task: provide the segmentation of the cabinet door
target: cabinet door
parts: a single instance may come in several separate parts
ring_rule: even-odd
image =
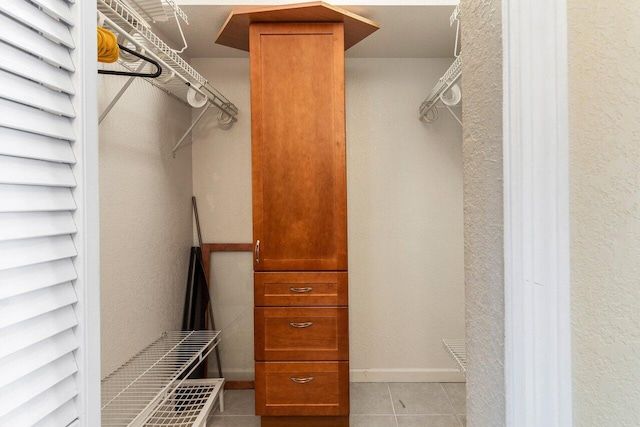
[[[318,271],[347,270],[346,178],[343,29],[341,24],[252,24],[250,30],[252,130],[253,219],[256,248],[253,267],[257,271]]]

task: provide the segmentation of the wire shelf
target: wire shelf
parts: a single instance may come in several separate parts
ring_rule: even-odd
[[[466,345],[464,339],[443,339],[443,343],[445,347],[449,354],[455,362],[459,369],[462,374],[466,376]]]
[[[431,92],[421,105],[419,109],[421,116],[424,116],[427,112],[433,108],[440,98],[440,96],[460,78],[462,69],[461,56],[458,56],[452,64],[440,79]]]
[[[219,394],[220,402],[220,409],[223,410],[223,399],[222,388],[224,383],[224,379],[198,379],[196,380],[186,380],[178,387],[173,390],[170,398],[154,412],[150,419],[144,425],[147,427],[158,427],[162,426],[181,427],[196,427],[205,426],[206,420],[214,406],[214,404]]]
[[[218,342],[219,331],[178,331],[164,333],[161,337],[103,380],[101,385],[102,397],[102,426],[125,426],[142,425],[155,409],[171,396],[172,390],[180,387],[184,380],[207,355],[214,349]]]
[[[129,3],[132,9],[133,9],[144,18],[153,22],[158,21],[164,22],[175,15],[181,18],[184,22],[188,24],[188,17],[173,0],[136,0]],[[124,0],[123,3],[128,3]]]
[[[119,0],[98,0],[99,17],[109,29],[133,44],[146,50],[148,54],[158,59],[163,66],[163,71],[161,76],[153,80],[154,84],[173,94],[188,104],[188,93],[191,88],[207,97],[208,101],[226,114],[231,121],[235,122],[238,111],[237,107],[232,103],[219,91],[215,88],[158,36],[154,34],[142,19],[128,7]],[[129,68],[139,61],[134,57],[135,61],[129,64]],[[128,64],[121,57],[120,64]]]
[[[458,18],[460,14],[460,6],[458,3],[454,9],[450,17],[450,26],[452,26],[455,21],[459,19]]]
[[[459,50],[460,28],[460,5],[458,4],[454,9],[450,17],[450,26],[457,23],[456,34],[456,38],[454,46],[454,54],[455,60],[436,84],[432,90],[419,107],[420,119],[428,123],[433,123],[439,117],[438,108],[438,101],[442,100],[443,104],[461,126],[462,121],[454,111],[449,107],[459,102],[461,98],[459,87],[454,87],[454,84],[460,79],[462,70],[462,64]],[[442,96],[450,89],[452,90],[451,95],[454,97],[446,101]],[[457,91],[457,98],[455,94]]]

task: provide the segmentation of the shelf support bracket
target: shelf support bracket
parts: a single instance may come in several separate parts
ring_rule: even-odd
[[[128,89],[133,82],[136,77],[132,76],[127,81],[116,95],[101,114],[100,113],[99,120],[99,125],[103,121],[111,110],[119,100],[127,89]],[[141,72],[145,65],[144,60],[138,67],[135,72],[137,73]],[[144,50],[142,50],[140,54],[144,55]]]
[[[212,105],[211,103],[207,103],[203,110],[196,119],[190,126],[183,135],[177,143],[172,150],[172,154],[173,158],[175,158],[175,154],[177,150],[180,146],[184,140],[190,133],[197,124]]]
[[[449,112],[460,125],[460,126],[464,126],[463,125],[462,121],[455,112],[451,109],[449,105],[446,104],[443,100],[443,96],[444,92],[443,92],[439,95],[440,100]],[[449,88],[455,84],[455,81],[453,84],[449,85],[448,88]],[[438,108],[436,107],[434,106],[434,108]]]

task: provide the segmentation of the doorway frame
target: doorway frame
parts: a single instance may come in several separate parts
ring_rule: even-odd
[[[502,0],[503,68],[504,213],[505,309],[505,360],[506,424],[510,426],[572,426],[569,266],[568,123],[567,118],[567,17],[565,0]],[[99,269],[97,239],[81,249],[81,257],[91,262],[85,273],[88,294],[81,295],[79,304],[87,306],[87,316],[80,320],[83,361],[78,381],[80,389],[81,424],[91,425],[85,421],[99,419],[99,403],[94,392],[99,386]],[[97,141],[91,139],[97,134],[97,120],[88,120],[83,130],[92,151],[89,158],[78,158],[78,167],[85,166],[89,171],[96,163]],[[93,73],[95,68],[95,39],[79,37],[78,44],[85,54],[80,68]],[[98,216],[95,192],[85,218],[79,225],[79,231],[96,235]],[[93,192],[97,187],[95,173],[91,176],[84,175],[79,183],[84,192]],[[95,7],[81,1],[82,15],[88,23],[95,16]],[[95,101],[90,94],[98,87],[93,77],[82,89],[88,100]],[[540,175],[549,177],[543,192],[531,177]],[[552,249],[543,260],[538,257],[541,241]],[[85,101],[81,111],[86,117],[94,113],[94,105]],[[535,143],[543,140],[542,149],[535,149]],[[541,228],[539,221],[555,225]],[[542,129],[541,133],[533,134],[530,129]],[[96,33],[83,28],[87,35]],[[539,273],[545,280],[535,280]],[[531,31],[542,28],[547,31]]]
[[[567,19],[567,0],[502,0],[503,68],[503,137],[505,308],[505,366],[506,426],[571,426],[572,420],[569,232],[569,211]]]

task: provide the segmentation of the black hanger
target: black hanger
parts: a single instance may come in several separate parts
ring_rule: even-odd
[[[98,70],[98,74],[102,74],[115,75],[137,77],[156,78],[160,76],[162,72],[162,68],[159,63],[150,58],[140,54],[140,53],[118,44],[119,48],[145,61],[150,63],[156,67],[156,72],[152,73],[141,73],[129,72],[106,70]]]

